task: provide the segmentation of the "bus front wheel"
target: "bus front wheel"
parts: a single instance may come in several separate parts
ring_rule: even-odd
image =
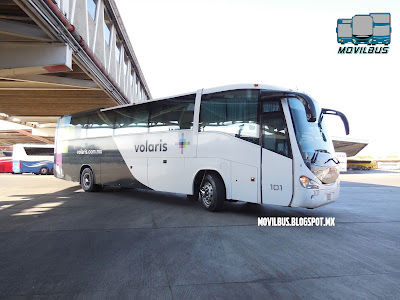
[[[204,208],[209,211],[219,211],[222,209],[225,199],[225,187],[223,182],[221,178],[214,174],[206,174],[203,181],[201,184],[199,194],[201,203]]]
[[[47,167],[42,167],[39,172],[41,176],[42,175],[47,175],[48,173],[49,172]]]
[[[89,168],[85,168],[82,172],[81,177],[81,185],[82,189],[86,192],[94,192],[102,190],[102,186],[101,185],[97,185],[95,184],[93,171]]]

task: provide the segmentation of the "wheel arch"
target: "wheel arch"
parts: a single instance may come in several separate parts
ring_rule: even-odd
[[[198,171],[197,171],[192,184],[192,189],[193,195],[194,195],[198,194],[201,182],[202,182],[205,175],[211,173],[219,177],[224,185],[225,193],[227,199],[230,199],[230,195],[228,187],[229,186],[224,178],[220,173],[219,171],[212,169],[203,169]]]
[[[79,173],[79,181],[80,185],[82,183],[81,181],[82,173],[84,169],[88,168],[92,171],[93,175],[94,182],[96,182],[96,176],[94,171],[92,167],[90,167],[92,166],[88,164],[85,164],[81,165]]]

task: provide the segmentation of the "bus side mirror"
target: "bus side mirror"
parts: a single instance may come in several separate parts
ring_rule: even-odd
[[[349,135],[349,124],[346,116],[342,113],[338,111],[330,109],[327,109],[323,108],[322,110],[322,114],[326,114],[339,116],[341,118],[343,122],[345,127],[346,135]]]

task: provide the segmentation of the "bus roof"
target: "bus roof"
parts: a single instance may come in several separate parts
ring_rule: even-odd
[[[229,85],[217,87],[212,88],[202,89],[204,93],[208,94],[209,93],[221,92],[230,90],[247,89],[263,89],[267,90],[276,91],[293,92],[293,90],[283,87],[269,85],[259,84],[236,84],[234,85]],[[146,103],[158,101],[193,94],[195,94],[197,91],[181,94],[161,98],[151,99],[142,103]],[[101,111],[113,110],[119,108],[132,106],[137,105],[141,103],[133,104],[128,104],[101,109]]]

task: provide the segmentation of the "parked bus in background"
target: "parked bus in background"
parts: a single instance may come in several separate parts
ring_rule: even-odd
[[[352,19],[338,19],[337,24],[336,33],[337,31],[337,39],[338,43],[344,44],[347,43],[352,43]]]
[[[339,168],[340,172],[346,172],[347,170],[347,154],[344,152],[336,152],[336,158],[338,159],[339,163]]]
[[[359,170],[366,170],[377,169],[378,165],[377,165],[376,161],[372,160],[360,159],[356,159],[352,158],[347,160],[347,165],[348,169]]]
[[[0,173],[12,173],[12,156],[11,158],[12,152],[12,146],[0,146]]]
[[[0,159],[0,173],[11,173],[13,172],[12,163],[12,157],[8,156],[1,156]]]
[[[391,41],[390,37],[391,33],[391,26],[390,13],[371,13],[370,15],[373,19],[373,37],[372,44],[374,45],[379,44],[383,44],[388,45]]]
[[[357,45],[360,44],[371,44],[373,40],[372,36],[373,34],[373,20],[371,16],[369,15],[355,15],[352,19],[352,38],[353,44]]]
[[[53,173],[54,157],[54,145],[27,144],[15,144],[13,147],[12,162],[13,160],[13,173],[32,173],[44,175],[51,174]]]
[[[334,202],[339,196],[339,170],[333,146],[325,125],[324,116],[328,114],[341,116],[348,134],[348,123],[345,115],[333,110],[320,108],[319,104],[306,94],[264,85],[246,84],[199,90],[189,94],[149,101],[144,103],[96,110],[64,116],[58,122],[55,147],[55,177],[78,182],[86,192],[99,191],[104,185],[145,188],[161,191],[191,195],[200,200],[205,210],[216,211],[222,209],[225,200],[239,200],[248,202],[296,207],[314,208]]]

